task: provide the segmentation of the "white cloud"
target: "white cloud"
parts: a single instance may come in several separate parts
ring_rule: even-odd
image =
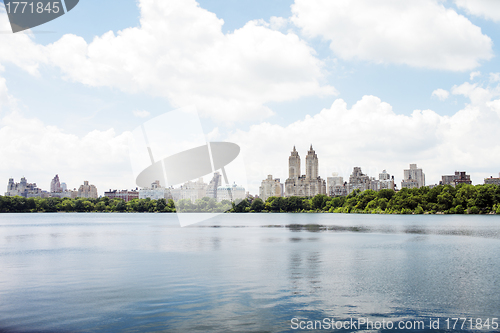
[[[244,154],[252,193],[256,193],[261,182],[269,173],[283,181],[288,177],[288,157],[295,144],[303,161],[311,142],[319,158],[321,176],[325,178],[333,172],[338,172],[347,180],[354,166],[362,166],[364,172],[375,177],[384,169],[395,176],[399,188],[403,170],[411,163],[416,163],[424,169],[428,184],[438,183],[442,175],[452,173],[456,170],[465,170],[471,174],[474,183],[482,183],[482,177],[497,173],[500,162],[500,142],[497,135],[500,124],[500,100],[490,101],[491,97],[500,96],[498,89],[487,89],[466,83],[455,88],[455,93],[462,93],[472,98],[471,103],[451,116],[442,116],[431,110],[416,110],[409,116],[395,113],[389,104],[374,96],[365,96],[350,108],[342,99],[336,100],[331,107],[285,127],[268,123],[253,126],[247,131],[238,131],[229,136],[229,140],[240,145]]]
[[[3,68],[2,64],[7,63],[12,63],[33,75],[39,75],[38,69],[40,64],[47,62],[46,52],[43,46],[37,44],[33,41],[34,37],[29,31],[14,34],[8,33],[0,34],[0,69]],[[11,31],[11,27],[5,9],[0,7],[0,31]]]
[[[484,105],[494,97],[500,93],[499,87],[493,88],[484,88],[477,84],[470,84],[468,81],[458,86],[452,86],[451,93],[455,95],[462,95],[470,99],[472,105]]]
[[[432,96],[434,96],[438,98],[438,99],[442,101],[446,100],[449,96],[449,92],[447,90],[441,89],[437,89],[432,92]]]
[[[470,14],[476,16],[482,17],[491,20],[496,21],[500,21],[500,2],[497,0],[455,0],[455,4],[460,8],[464,9]]]
[[[315,51],[295,34],[276,31],[258,21],[250,21],[243,27],[227,34],[220,32],[223,22],[212,13],[200,7],[194,0],[174,1],[141,0],[139,4],[141,11],[140,27],[124,29],[116,34],[110,31],[87,44],[83,38],[73,35],[66,35],[48,47],[52,63],[60,67],[66,78],[92,86],[113,86],[127,92],[146,92],[156,96],[166,97],[174,107],[195,105],[201,113],[223,121],[230,122],[247,119],[261,119],[273,113],[264,103],[291,100],[304,96],[336,94],[335,88],[323,84],[322,62],[316,58]],[[279,20],[272,19],[273,27],[284,23]]]
[[[17,102],[15,98],[9,93],[5,78],[4,78],[0,76],[0,117],[4,112],[5,111],[11,111],[16,109],[17,107]],[[1,68],[0,71],[1,73]]]
[[[150,114],[151,113],[145,110],[134,110],[133,112],[134,116],[141,118],[145,118],[149,116]]]
[[[49,126],[35,118],[27,118],[18,112],[11,112],[0,119],[0,142],[5,143],[0,146],[0,179],[5,180],[12,176],[18,182],[20,177],[25,176],[29,182],[34,182],[43,189],[49,189],[50,181],[57,172],[63,181],[71,188],[78,188],[85,179],[96,185],[101,194],[110,188],[135,187],[134,181],[129,162],[129,157],[127,149],[130,133],[127,132],[117,135],[113,129],[105,131],[93,131],[81,137],[65,132],[54,126]]]
[[[433,0],[409,1],[398,1],[386,0],[380,1],[364,0],[342,1],[312,0],[296,0],[292,8],[293,15],[292,20],[307,35],[311,37],[319,36],[329,41],[331,50],[340,58],[348,60],[358,59],[380,63],[406,64],[410,66],[457,71],[469,70],[476,67],[484,60],[493,58],[492,40],[481,32],[481,28],[472,24],[469,20],[450,9],[446,9],[440,2]]]
[[[490,82],[494,83],[495,82],[500,82],[500,73],[490,73]]]
[[[481,75],[481,72],[479,71],[473,71],[475,72],[471,72],[470,75],[470,79],[471,81],[475,79],[474,78]]]

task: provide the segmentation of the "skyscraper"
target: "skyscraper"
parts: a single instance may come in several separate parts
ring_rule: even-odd
[[[417,168],[417,164],[410,164],[410,169],[405,169],[404,172],[404,179],[402,182],[402,188],[419,188],[425,186],[425,175],[423,172],[421,168]]]
[[[62,191],[62,189],[58,175],[56,173],[56,176],[52,179],[50,187],[50,192],[55,193],[63,192]]]
[[[326,194],[326,182],[318,176],[319,170],[318,158],[314,150],[311,145],[306,158],[306,175],[300,175],[300,157],[294,145],[294,147],[289,158],[289,177],[285,183],[285,196],[288,197],[295,196],[312,197],[318,194]]]
[[[313,149],[311,143],[310,149],[306,157],[306,178],[310,180],[313,179],[317,179],[318,177],[318,159],[317,155]]]

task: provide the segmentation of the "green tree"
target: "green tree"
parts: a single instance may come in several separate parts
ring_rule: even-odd
[[[251,211],[257,212],[261,212],[265,207],[265,205],[262,199],[258,198],[254,199],[250,207]]]

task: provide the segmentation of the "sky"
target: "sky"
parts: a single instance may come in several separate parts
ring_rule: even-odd
[[[195,107],[207,140],[232,142],[239,145],[250,194],[258,194],[259,183],[270,174],[284,181],[288,176],[288,157],[295,144],[303,162],[311,143],[319,158],[320,176],[325,179],[335,173],[347,179],[356,165],[373,178],[384,170],[394,176],[399,188],[404,169],[414,162],[426,173],[426,184],[437,184],[443,175],[466,170],[474,184],[482,184],[485,177],[498,177],[500,170],[500,63],[498,59],[500,36],[500,0],[422,0],[416,1],[372,0],[274,0],[270,1],[228,0],[131,0],[110,1],[81,0],[73,10],[53,21],[20,33],[12,34],[4,5],[0,2],[0,184],[12,176],[17,182],[23,176],[47,191],[55,174],[71,188],[77,188],[86,180],[96,185],[100,194],[109,189],[136,188],[129,147],[133,131],[143,123],[179,108]]]

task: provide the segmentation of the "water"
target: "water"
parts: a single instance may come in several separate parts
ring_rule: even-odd
[[[424,331],[431,331],[428,320],[440,318],[440,329],[447,329],[445,319],[455,317],[476,318],[500,318],[500,216],[408,216],[317,214],[225,214],[195,226],[180,229],[175,214],[0,214],[0,332],[132,331],[211,332],[294,332],[291,319],[302,320],[347,320],[363,317],[375,321],[425,321]],[[499,331],[490,326],[480,331]],[[463,329],[471,329],[468,321]]]

